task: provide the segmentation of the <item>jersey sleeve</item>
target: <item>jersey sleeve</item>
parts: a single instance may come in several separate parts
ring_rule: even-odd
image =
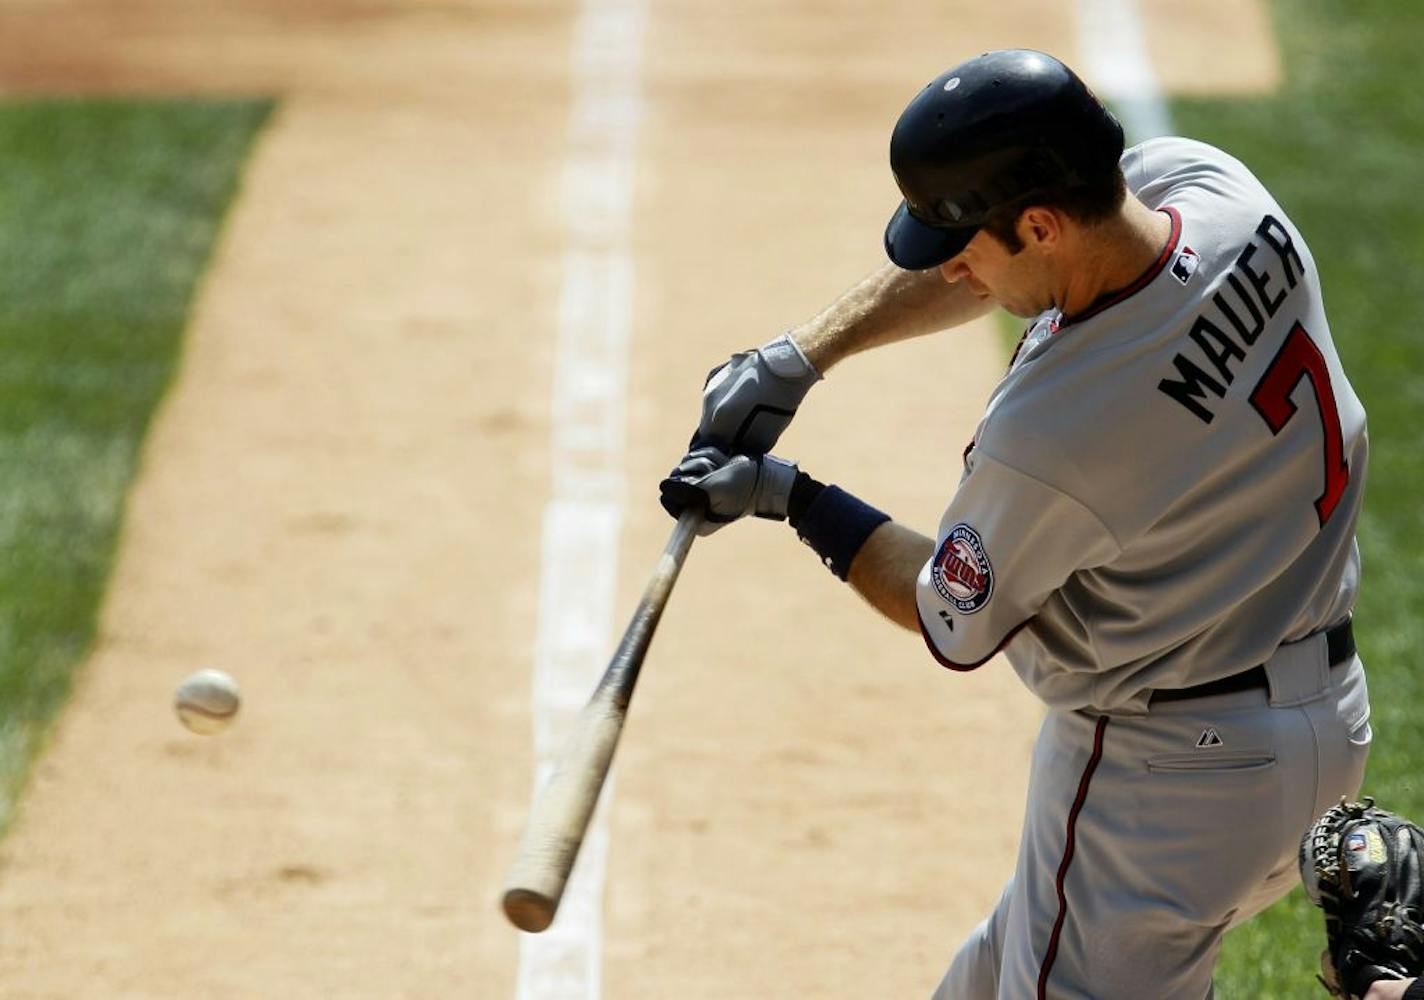
[[[1003,464],[979,452],[941,520],[935,552],[918,575],[916,596],[921,631],[932,654],[944,667],[968,671],[988,660],[1032,619],[1052,593],[1063,585],[1075,571],[1105,564],[1119,553],[1119,545],[1103,522],[1083,504],[1050,485]]]

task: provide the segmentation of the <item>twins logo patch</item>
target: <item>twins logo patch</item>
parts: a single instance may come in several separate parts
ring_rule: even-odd
[[[1178,281],[1185,286],[1197,269],[1200,263],[1200,258],[1196,251],[1185,245],[1172,265],[1171,272]]]
[[[935,556],[931,573],[933,585],[941,597],[963,614],[972,614],[981,609],[991,597],[993,586],[992,570],[981,540],[976,531],[966,523],[961,522],[952,527]]]

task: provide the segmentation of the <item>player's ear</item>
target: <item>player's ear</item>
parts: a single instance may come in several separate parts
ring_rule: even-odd
[[[1030,206],[1023,211],[1018,220],[1017,231],[1020,239],[1025,246],[1041,249],[1053,249],[1063,236],[1063,219],[1060,213],[1048,207]]]

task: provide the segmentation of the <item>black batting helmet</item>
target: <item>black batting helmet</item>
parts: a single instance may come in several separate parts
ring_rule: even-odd
[[[1070,68],[1046,53],[1029,50],[1001,50],[986,53],[942,73],[913,99],[897,121],[890,143],[891,166],[904,200],[886,228],[884,245],[891,260],[904,269],[919,270],[935,267],[960,253],[995,208],[1053,190],[1069,188],[1115,167],[1125,145],[1121,126]]]

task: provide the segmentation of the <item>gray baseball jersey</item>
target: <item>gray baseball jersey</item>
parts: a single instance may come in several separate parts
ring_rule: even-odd
[[[1002,649],[1027,686],[1052,707],[1143,712],[1153,689],[1190,687],[1266,662],[1276,648],[1345,618],[1354,603],[1359,572],[1354,533],[1368,458],[1364,410],[1340,367],[1323,309],[1316,268],[1304,241],[1276,201],[1241,163],[1210,145],[1166,137],[1130,148],[1121,159],[1128,186],[1145,204],[1171,216],[1171,236],[1156,263],[1134,283],[1074,316],[1045,312],[1030,326],[1007,375],[993,393],[966,457],[964,475],[939,527],[936,553],[919,575],[917,592],[922,631],[932,652],[944,665],[968,670]]]
[[[1155,264],[1129,287],[1072,316],[1049,313],[1033,322],[1006,377],[993,393],[916,590],[922,630],[935,657],[956,669],[977,666],[1001,646],[1027,685],[1050,706],[1035,746],[1018,864],[997,908],[964,942],[935,993],[936,1000],[1199,1000],[1208,996],[1220,936],[1296,884],[1295,847],[1314,814],[1360,787],[1371,739],[1364,668],[1347,648],[1332,653],[1325,629],[1348,616],[1357,590],[1358,560],[1353,534],[1362,494],[1367,451],[1363,410],[1341,369],[1325,320],[1316,270],[1303,239],[1271,196],[1240,163],[1212,147],[1182,139],[1158,139],[1126,151],[1122,163],[1129,186],[1144,203],[1171,216],[1171,236]],[[1153,700],[1153,691],[1191,688],[1261,664],[1267,682]]]

